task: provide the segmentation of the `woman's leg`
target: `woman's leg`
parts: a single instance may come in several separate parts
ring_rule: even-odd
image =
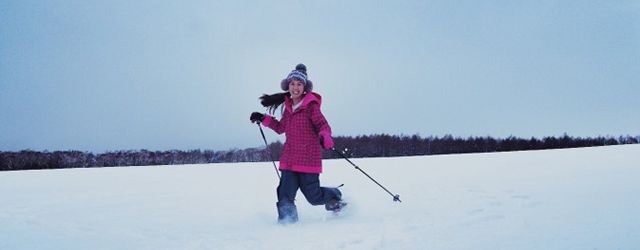
[[[323,205],[327,203],[333,199],[340,200],[342,195],[338,188],[334,188],[320,187],[319,174],[305,173],[299,173],[300,177],[299,182],[300,188],[305,197],[310,204],[315,205]]]
[[[278,222],[282,224],[288,224],[297,222],[298,218],[297,209],[294,203],[296,194],[299,187],[300,186],[299,181],[298,173],[290,171],[282,170],[281,173],[281,177],[279,185],[277,189],[277,194],[278,200],[277,204],[278,214]]]

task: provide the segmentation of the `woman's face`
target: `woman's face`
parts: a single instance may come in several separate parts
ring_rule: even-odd
[[[289,81],[289,91],[293,99],[301,99],[304,91],[304,87],[305,87],[301,80],[295,79],[295,78]]]

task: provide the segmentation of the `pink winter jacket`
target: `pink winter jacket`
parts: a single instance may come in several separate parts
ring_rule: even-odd
[[[299,172],[312,173],[322,173],[322,148],[320,144],[319,135],[331,135],[331,128],[320,110],[321,102],[321,97],[318,93],[305,94],[300,106],[292,113],[292,101],[289,97],[285,97],[285,110],[280,121],[271,116],[267,115],[262,123],[263,125],[272,129],[279,134],[286,133],[286,138],[283,153],[280,159],[279,169]]]

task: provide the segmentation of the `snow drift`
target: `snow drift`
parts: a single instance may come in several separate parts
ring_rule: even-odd
[[[393,192],[400,194],[403,203],[393,202],[389,195],[342,159],[325,160],[325,173],[320,176],[323,186],[335,186],[344,183],[343,192],[351,207],[348,212],[336,218],[321,207],[310,206],[299,193],[298,204],[300,223],[290,226],[276,225],[275,189],[278,181],[271,162],[224,164],[0,172],[0,249],[297,249],[636,249],[640,249],[640,144],[589,148],[480,154],[386,158],[351,159],[359,166]]]

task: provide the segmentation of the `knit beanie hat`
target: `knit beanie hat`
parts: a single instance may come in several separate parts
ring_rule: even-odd
[[[310,92],[311,92],[313,88],[313,84],[311,81],[307,79],[307,70],[305,65],[303,64],[298,64],[295,69],[286,78],[281,81],[281,89],[284,91],[288,91],[290,79],[296,78],[300,80],[304,84],[305,88],[305,92],[309,93]]]

